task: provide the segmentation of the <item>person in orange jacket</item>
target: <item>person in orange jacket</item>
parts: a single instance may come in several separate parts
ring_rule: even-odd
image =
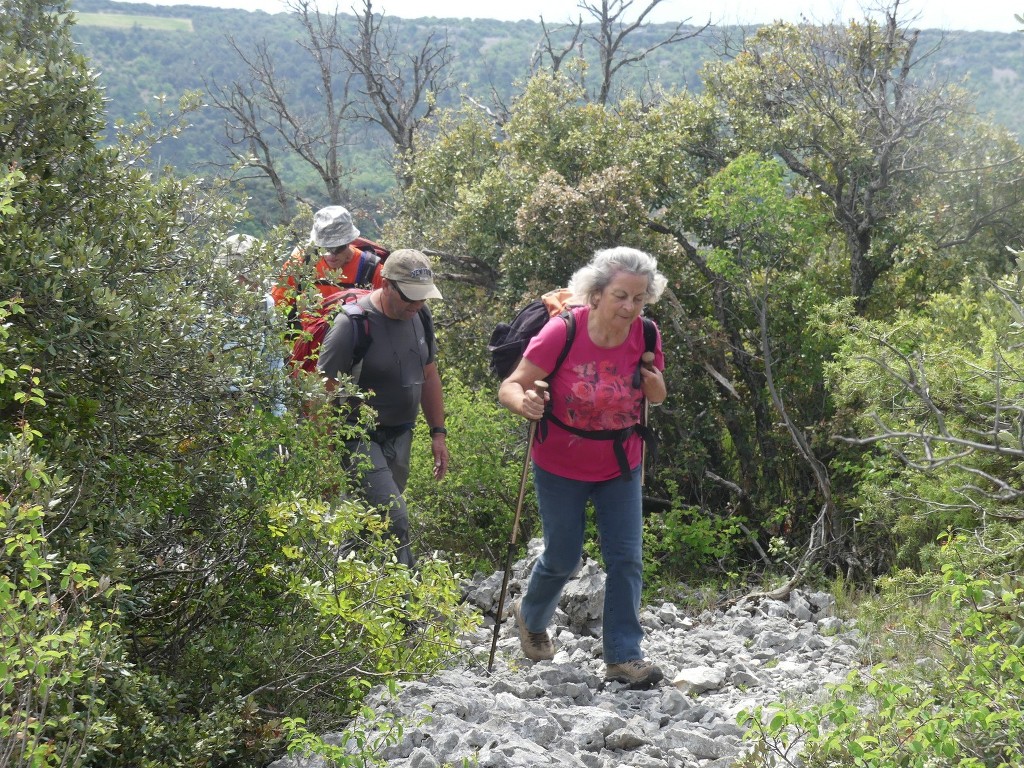
[[[293,305],[300,288],[301,275],[319,248],[320,256],[315,265],[315,284],[324,299],[351,287],[380,288],[383,282],[381,259],[371,251],[362,251],[353,244],[360,233],[353,223],[351,213],[342,206],[328,206],[316,211],[308,245],[297,247],[283,267],[281,281],[270,291],[276,305]]]

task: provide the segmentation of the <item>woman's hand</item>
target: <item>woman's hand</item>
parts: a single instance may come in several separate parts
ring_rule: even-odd
[[[658,405],[663,402],[667,395],[667,389],[662,372],[652,367],[641,366],[641,388],[646,398],[651,405]]]
[[[532,421],[540,420],[544,414],[546,403],[549,400],[550,396],[547,390],[547,383],[543,381],[535,381],[533,389],[524,389],[520,403],[519,414],[525,418]]]
[[[548,385],[545,379],[550,374],[524,358],[510,376],[503,381],[498,392],[499,402],[510,411],[532,421],[538,421],[544,414],[545,405],[550,396],[547,390]]]

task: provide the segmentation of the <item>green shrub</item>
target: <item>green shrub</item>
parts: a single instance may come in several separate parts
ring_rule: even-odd
[[[447,553],[468,568],[479,567],[488,570],[504,563],[522,476],[527,425],[498,404],[495,392],[485,388],[472,391],[454,376],[444,379],[450,461],[448,475],[439,483],[433,479],[430,439],[422,425],[416,431],[408,493],[415,546],[420,551],[439,550]],[[531,473],[528,477],[519,540],[521,547],[533,535],[539,534]]]
[[[97,754],[116,745],[117,721],[109,699],[113,689],[111,676],[129,673],[129,665],[125,664],[115,597],[117,590],[107,579],[99,580],[85,564],[63,561],[52,554],[46,544],[43,507],[26,503],[12,505],[5,500],[0,501],[0,529],[4,550],[0,558],[0,752],[0,763],[6,766],[84,765],[92,763]],[[9,471],[8,455],[0,460]],[[17,450],[17,440],[6,447]]]
[[[34,444],[41,434],[24,421],[0,446],[0,683],[0,764],[13,767],[74,766],[89,764],[102,752],[116,746],[116,708],[109,702],[118,677],[132,673],[124,657],[116,596],[122,588],[96,576],[87,565],[62,558],[48,545],[47,532],[63,515],[62,498],[68,491],[64,481],[34,453]],[[16,405],[46,407],[36,376],[24,367],[8,368],[0,357],[0,380]],[[17,303],[0,302],[0,347],[7,351],[7,317],[22,310]]]
[[[254,298],[212,265],[212,255],[238,215],[217,184],[148,169],[148,147],[182,128],[182,115],[172,115],[167,130],[149,120],[102,147],[103,96],[69,33],[68,2],[0,1],[0,89],[6,93],[0,160],[0,171],[0,302],[19,297],[3,314],[0,443],[14,445],[0,472],[9,550],[2,555],[4,664],[24,681],[4,701],[9,748],[28,760],[143,767],[265,765],[284,745],[283,717],[303,718],[312,730],[336,725],[356,711],[367,688],[388,678],[429,673],[449,655],[464,618],[457,609],[458,584],[444,561],[430,562],[414,574],[393,563],[392,545],[373,533],[374,513],[344,502],[346,477],[339,467],[338,435],[328,436],[325,422],[298,418],[296,388],[283,418],[266,413],[279,379],[268,366],[266,324],[239,317]],[[43,665],[32,657],[40,642],[64,654]],[[345,550],[350,531],[360,531],[359,550]],[[47,483],[58,466],[67,483]],[[20,460],[30,435],[32,461]],[[15,485],[35,495],[12,497]],[[259,258],[276,258],[266,243]]]
[[[802,765],[808,768],[845,765],[867,768],[954,766],[965,768],[1009,768],[1024,762],[1024,585],[1020,578],[1022,532],[1004,527],[992,529],[984,539],[967,536],[949,539],[936,558],[941,563],[939,571],[919,577],[906,574],[883,585],[883,596],[901,595],[901,612],[894,612],[891,601],[882,603],[893,633],[910,631],[919,637],[921,654],[850,674],[846,682],[830,689],[827,703],[808,706],[796,701],[739,715],[758,745],[739,765]],[[925,604],[909,595],[931,595]]]
[[[735,558],[744,537],[739,519],[714,516],[699,507],[685,505],[675,502],[667,511],[647,514],[644,529],[644,580],[646,589],[672,588],[689,574],[706,572],[709,565]]]
[[[1018,515],[1021,481],[1018,405],[1024,391],[1021,375],[1024,299],[1019,273],[998,281],[965,282],[955,293],[933,294],[923,306],[901,311],[884,320],[866,320],[841,307],[832,308],[832,327],[840,342],[836,356],[826,366],[826,379],[840,411],[834,429],[849,440],[860,443],[861,457],[844,461],[838,468],[857,484],[853,502],[860,511],[856,532],[862,543],[857,549],[879,559],[882,573],[888,564],[921,570],[921,554],[945,529],[971,529],[987,519]]]

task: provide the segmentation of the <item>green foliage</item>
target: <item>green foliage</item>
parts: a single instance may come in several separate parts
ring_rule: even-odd
[[[283,745],[282,714],[302,719],[318,731],[351,716],[376,681],[432,671],[452,653],[455,633],[466,626],[455,576],[443,561],[427,561],[416,574],[397,566],[376,514],[351,501],[337,453],[346,435],[338,418],[298,419],[300,398],[316,411],[312,389],[304,381],[287,390],[288,412],[277,418],[269,410],[284,391],[276,365],[278,320],[255,309],[258,299],[213,264],[213,255],[238,214],[219,184],[144,171],[151,149],[180,129],[183,112],[141,121],[110,147],[100,147],[103,99],[70,37],[64,6],[5,0],[0,18],[0,86],[10,94],[0,112],[0,254],[0,423],[4,553],[0,562],[0,642],[12,690],[3,697],[1,749],[17,749],[28,764],[175,766],[266,764]],[[253,250],[254,274],[265,274],[278,260],[271,241]],[[315,387],[321,409],[327,395]]]
[[[445,394],[451,463],[448,473],[440,483],[433,480],[431,451],[426,429],[418,429],[414,438],[413,455],[408,494],[412,501],[411,516],[414,532],[414,546],[423,550],[439,550],[463,564],[467,570],[479,568],[487,572],[504,563],[513,522],[523,467],[523,452],[525,448],[526,424],[499,405],[492,389],[471,390],[457,379],[446,377]],[[535,509],[532,474],[527,477],[527,491],[518,543],[523,548],[531,535],[538,535],[539,527],[530,511]]]
[[[711,105],[687,95],[677,95],[654,106],[643,121],[634,119],[640,105],[627,98],[607,109],[585,102],[582,89],[564,75],[540,73],[528,83],[499,135],[472,112],[441,115],[436,141],[423,145],[410,172],[414,181],[404,198],[399,227],[456,254],[473,253],[465,262],[482,284],[498,294],[495,303],[484,290],[459,296],[445,341],[477,339],[490,331],[481,318],[496,319],[495,306],[521,306],[527,297],[561,284],[598,248],[616,244],[634,245],[655,252],[672,288],[664,304],[649,308],[661,326],[668,365],[669,403],[653,417],[667,439],[662,442],[663,465],[651,474],[657,489],[679,507],[722,506],[720,491],[708,491],[704,467],[713,462],[716,474],[743,478],[743,516],[759,525],[779,505],[758,489],[760,482],[804,504],[807,482],[792,465],[785,435],[774,434],[762,374],[756,368],[758,326],[755,301],[771,290],[771,330],[777,373],[803,423],[823,423],[821,391],[803,385],[819,375],[819,361],[828,354],[827,344],[803,333],[803,320],[817,302],[829,299],[840,284],[820,245],[825,218],[806,199],[792,195],[781,166],[750,152],[720,166],[711,161],[720,149]],[[719,371],[723,354],[734,354],[745,366],[736,396],[754,404],[753,410],[719,400],[700,363],[710,359]],[[469,384],[481,381],[474,355],[460,345],[458,376]],[[755,445],[778,461],[771,466],[755,467]],[[715,251],[696,250],[683,233],[693,231]],[[717,309],[703,305],[702,296],[726,297],[729,306]],[[681,153],[678,145],[699,145],[699,152]],[[730,263],[734,270],[735,285],[724,279]],[[805,514],[816,514],[816,504],[809,498]],[[661,217],[652,227],[651,210]],[[467,162],[453,168],[456,156]]]
[[[283,718],[282,724],[289,746],[289,754],[302,759],[317,756],[327,760],[333,768],[369,768],[384,764],[384,759],[377,756],[401,739],[403,729],[400,721],[389,718],[388,713],[380,714],[365,706],[359,713],[361,720],[359,726],[350,726],[343,732],[339,743],[328,742],[324,737],[309,730],[303,718]]]
[[[665,462],[653,474],[652,492],[677,506],[739,515],[763,552],[772,538],[780,538],[780,553],[802,546],[827,499],[830,549],[875,523],[860,515],[872,490],[857,479],[878,462],[872,451],[834,442],[836,408],[822,371],[842,339],[837,335],[806,333],[821,308],[854,293],[858,308],[892,318],[903,308],[910,314],[938,290],[984,273],[1000,274],[1008,263],[1001,242],[1011,242],[1018,205],[1015,142],[974,118],[964,91],[915,80],[902,66],[916,39],[906,26],[855,22],[842,26],[773,25],[746,39],[742,53],[706,69],[707,93],[662,93],[645,105],[629,95],[603,108],[588,102],[571,66],[556,73],[538,72],[524,87],[499,126],[490,125],[475,106],[443,113],[408,168],[413,183],[403,196],[396,228],[412,239],[435,243],[473,286],[451,312],[448,337],[463,342],[483,334],[482,319],[566,280],[598,247],[631,244],[655,253],[670,285],[662,302],[648,310],[660,323],[667,362],[668,402],[655,416]],[[876,574],[892,560],[868,548],[856,565]],[[476,354],[459,349],[472,365],[458,375],[469,384],[480,381]],[[901,106],[894,114],[872,108],[882,102]],[[900,530],[878,525],[878,537]]]
[[[1021,449],[1016,408],[1022,394],[1020,339],[1023,327],[1020,280],[1015,276],[987,287],[964,284],[957,293],[935,294],[919,311],[902,311],[884,322],[859,319],[837,308],[828,320],[841,343],[834,360],[826,367],[827,381],[840,409],[839,433],[872,447],[850,470],[857,480],[861,533],[877,547],[895,548],[896,565],[919,566],[921,550],[946,528],[972,528],[991,517],[1018,516]]]
[[[821,505],[808,472],[791,445],[796,432],[840,472],[837,493],[865,550],[903,546],[900,562],[947,564],[930,543],[941,529],[1012,515],[1019,501],[1020,297],[1015,281],[936,292],[982,270],[1001,270],[1009,224],[982,227],[989,240],[956,259],[939,248],[978,209],[1015,211],[1015,164],[982,161],[1012,155],[1013,143],[965,120],[943,135],[943,157],[964,157],[979,170],[944,185],[916,184],[891,193],[865,259],[886,269],[880,322],[835,310],[832,334],[807,332],[808,321],[847,292],[848,239],[816,187],[783,170],[755,121],[774,116],[758,100],[784,77],[757,81],[741,56],[728,72],[734,90],[667,95],[648,105],[628,97],[605,109],[589,104],[572,78],[543,72],[525,85],[499,129],[474,109],[441,115],[410,168],[412,181],[391,242],[430,243],[463,279],[439,313],[453,464],[443,483],[433,482],[425,431],[418,430],[409,492],[422,566],[415,574],[397,566],[379,516],[359,504],[339,463],[345,431],[315,379],[289,387],[285,416],[267,413],[281,389],[277,319],[253,315],[253,300],[210,261],[238,215],[220,184],[143,171],[162,140],[180,135],[200,102],[194,95],[101,146],[104,101],[70,37],[65,6],[2,0],[0,142],[0,278],[4,339],[0,390],[6,487],[21,487],[26,498],[5,497],[4,636],[13,663],[27,670],[40,642],[75,643],[58,662],[38,667],[53,695],[33,734],[32,760],[51,761],[51,745],[76,743],[95,765],[264,765],[288,738],[298,751],[321,747],[314,735],[359,713],[370,685],[428,671],[446,662],[470,619],[460,608],[456,573],[430,550],[449,551],[461,567],[497,563],[508,539],[521,473],[523,424],[497,406],[484,378],[482,332],[539,288],[560,284],[597,247],[622,243],[656,252],[671,285],[663,303],[651,308],[664,331],[670,398],[652,418],[664,441],[649,489],[669,499],[670,511],[648,526],[648,577],[660,587],[681,573],[742,558],[746,527],[775,553],[791,553]],[[1005,606],[1019,610],[1019,585],[953,566],[935,589],[958,617],[951,667],[983,682],[974,689],[929,677],[851,681],[850,697],[878,695],[894,721],[912,723],[924,701],[948,724],[921,729],[923,748],[954,736],[977,754],[998,754],[984,720],[1017,729],[1011,700],[995,698],[988,679],[1019,693],[993,664],[1018,629],[1011,616],[965,604],[987,590]],[[814,169],[873,171],[855,122],[866,118],[839,100],[829,122],[813,109],[781,116],[774,138],[817,137],[832,154],[801,155]],[[829,439],[839,426],[872,442],[838,449]],[[279,261],[273,239],[256,249],[263,275]],[[877,745],[895,737],[881,718],[868,721]],[[789,44],[792,30],[775,29],[782,54],[807,53]],[[144,48],[151,31],[122,32],[125,43]],[[829,715],[846,727],[852,713],[839,705]],[[835,84],[838,70],[826,69],[817,84]],[[793,427],[778,427],[782,402]],[[81,716],[99,724],[83,737]],[[298,418],[300,399],[317,418]]]
[[[715,516],[696,506],[685,506],[677,503],[664,512],[653,512],[646,517],[644,528],[644,590],[653,591],[671,590],[693,573],[707,573],[710,567],[735,558],[744,538],[740,519]],[[676,498],[677,494],[670,492],[669,497]]]
[[[923,613],[936,619],[922,640],[929,642],[925,661],[894,666],[876,665],[867,672],[852,672],[846,682],[830,689],[827,702],[806,707],[800,701],[740,714],[739,718],[759,744],[755,751],[738,765],[858,766],[862,768],[887,768],[894,765],[922,768],[941,764],[969,768],[1018,765],[1024,757],[1024,659],[1022,655],[1024,588],[1019,579],[1021,531],[996,527],[981,540],[971,536],[951,537],[942,548],[940,571],[918,577],[907,574],[883,584],[884,614],[891,627],[920,635],[922,627],[898,623],[901,616]],[[931,594],[925,607],[914,595]]]
[[[985,269],[1005,270],[1007,264],[999,246],[1011,241],[1020,216],[1013,165],[1019,153],[1014,139],[976,119],[968,92],[923,72],[919,35],[894,10],[884,23],[873,20],[818,26],[778,23],[758,30],[734,59],[709,66],[705,79],[740,147],[780,157],[815,203],[826,202],[836,230],[845,237],[850,265],[851,290],[863,311],[878,298],[877,312],[884,314],[892,307],[891,281],[899,281],[907,290],[923,283],[929,291],[948,289],[964,276]],[[882,103],[895,106],[892,110],[877,110]]]
[[[301,100],[301,113],[316,111],[315,72],[301,63],[304,52],[294,43],[297,33],[293,14],[268,14],[238,10],[172,6],[128,9],[113,0],[76,0],[75,37],[98,72],[109,99],[108,112],[112,121],[131,122],[138,113],[151,108],[153,96],[164,95],[173,102],[187,91],[205,87],[203,76],[223,84],[244,76],[240,62],[230,48],[229,37],[248,52],[264,39]],[[467,18],[437,21],[433,29],[444,28],[455,53],[451,79],[478,102],[508,104],[515,98],[517,81],[528,76],[537,47],[544,34],[538,21],[505,22]],[[1013,107],[1021,101],[1020,52],[1015,35],[979,32],[921,30],[921,49],[931,49],[942,35],[946,55],[929,59],[937,78],[959,83],[969,76],[971,90],[978,95],[979,114],[991,114],[1009,129],[1021,133],[1021,114]],[[682,89],[697,94],[705,87],[699,75],[703,66],[720,58],[705,34],[656,50],[644,58],[642,66],[623,68],[617,78],[627,90],[659,88],[668,94]],[[161,148],[161,158],[184,172],[224,162],[221,117],[212,106],[194,114],[191,128],[178,141]],[[386,154],[379,151],[382,135],[371,133],[345,154],[345,166],[355,169],[350,187],[377,199],[395,187]],[[665,35],[674,25],[656,24],[629,37],[623,49],[632,53]],[[422,23],[386,15],[396,25],[402,45],[422,34]],[[253,211],[260,209],[259,221],[271,221],[269,190],[257,185]],[[569,30],[547,29],[556,48],[568,40]],[[343,28],[355,21],[343,6],[339,21]],[[441,107],[451,106],[456,96],[442,94]],[[739,34],[737,29],[718,28],[719,35]],[[156,28],[174,23],[183,31]],[[306,181],[297,173],[294,182],[297,188]],[[127,29],[110,26],[123,19]],[[640,110],[637,120],[650,117]]]
[[[92,761],[98,752],[116,746],[116,719],[107,700],[112,691],[109,676],[119,669],[122,675],[130,672],[123,659],[118,613],[113,602],[115,590],[106,579],[102,584],[85,564],[60,561],[46,545],[43,508],[26,500],[13,505],[6,499],[0,502],[0,528],[4,550],[0,562],[0,679],[4,691],[0,708],[0,758],[9,766],[83,765]],[[23,435],[4,445],[0,462],[6,481],[18,469],[12,464],[29,449],[30,440]],[[40,483],[41,469],[25,463],[21,480],[28,486]],[[22,496],[19,488],[4,487],[4,493]]]
[[[0,761],[6,766],[75,766],[91,764],[101,752],[116,747],[117,705],[110,701],[120,676],[131,674],[124,657],[116,596],[124,587],[112,585],[108,578],[98,578],[85,563],[64,560],[47,542],[47,515],[61,514],[67,482],[34,453],[34,443],[42,435],[24,421],[17,432],[10,434],[0,447],[0,690]],[[29,370],[8,368],[0,357],[0,380],[20,408],[46,406]],[[6,346],[9,330],[5,322],[12,312],[22,311],[19,305],[0,301],[0,347]]]

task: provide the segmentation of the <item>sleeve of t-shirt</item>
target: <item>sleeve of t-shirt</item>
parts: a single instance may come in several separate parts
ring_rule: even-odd
[[[351,320],[344,311],[339,311],[335,316],[333,324],[326,334],[319,350],[319,357],[316,365],[320,371],[329,378],[336,379],[340,373],[349,373],[352,366],[353,344],[353,335],[350,325]]]
[[[565,345],[567,338],[567,324],[564,319],[559,316],[554,316],[545,325],[529,342],[523,356],[529,361],[537,366],[547,374],[551,373],[554,369],[559,356]]]

